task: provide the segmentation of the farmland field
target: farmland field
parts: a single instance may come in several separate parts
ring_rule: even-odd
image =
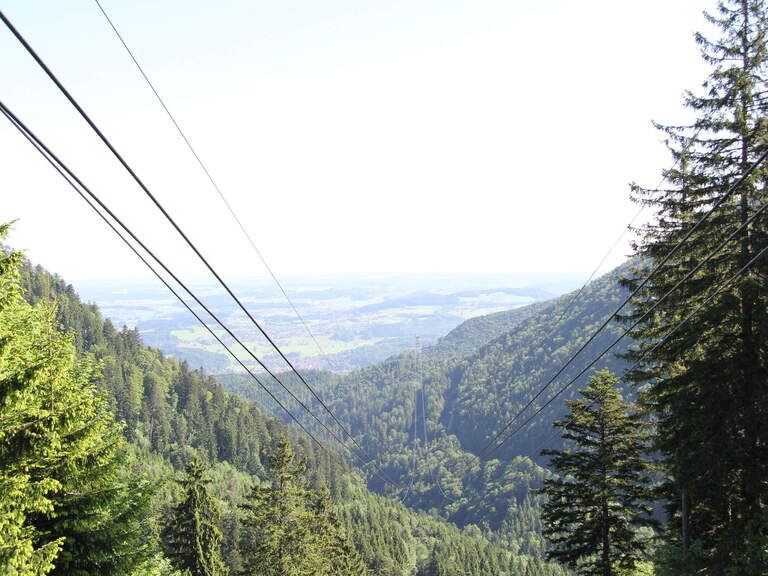
[[[407,348],[416,346],[416,337],[424,345],[430,344],[468,318],[513,308],[551,297],[572,287],[576,281],[562,280],[562,275],[555,284],[541,279],[468,278],[438,279],[403,277],[394,278],[302,280],[285,285],[290,297],[312,332],[312,338],[278,289],[265,281],[237,282],[236,291],[249,310],[297,367],[344,371],[370,364]],[[159,287],[149,283],[130,287],[131,299],[125,300],[125,285],[85,286],[84,299],[97,303],[116,324],[138,329],[147,343],[213,373],[231,372],[236,365],[215,340],[183,307]],[[218,314],[258,356],[279,370],[283,367],[266,341],[224,294],[201,283],[196,289],[208,306]],[[456,291],[435,288],[447,285]]]

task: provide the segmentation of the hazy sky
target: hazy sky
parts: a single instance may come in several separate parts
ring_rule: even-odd
[[[680,0],[401,1],[102,1],[277,273],[283,276],[370,273],[494,273],[590,271],[637,209],[628,199],[629,181],[655,185],[668,158],[650,121],[683,122],[682,91],[697,87],[706,73],[692,38],[712,2]],[[228,274],[243,276],[265,273],[92,1],[0,0],[6,13],[211,259]],[[20,219],[11,240],[33,259],[71,279],[144,275],[134,258],[4,120],[0,126],[0,220]],[[0,31],[0,97],[160,252],[187,274],[199,275],[200,269],[141,193],[4,27]],[[608,264],[617,264],[628,251],[625,243]]]

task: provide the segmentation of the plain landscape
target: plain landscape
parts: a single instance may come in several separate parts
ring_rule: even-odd
[[[373,279],[331,278],[320,280],[294,280],[291,286],[289,303],[273,283],[264,280],[238,283],[237,287],[243,301],[271,328],[270,332],[281,344],[281,348],[300,368],[346,371],[380,361],[403,350],[431,344],[467,319],[519,307],[547,299],[577,284],[577,279],[568,280],[568,275],[557,275],[557,279],[543,280],[512,288],[515,279],[458,277],[433,278],[395,277]],[[213,373],[233,371],[237,366],[222,350],[213,337],[202,328],[176,300],[160,287],[149,284],[126,287],[85,286],[81,293],[84,300],[94,302],[117,325],[137,329],[147,344]],[[223,290],[201,284],[197,289],[206,295],[211,308],[235,328],[247,331],[248,322],[231,303]],[[245,342],[261,356],[274,362],[276,355],[264,338],[252,330],[254,338]],[[294,313],[291,303],[299,310],[300,318]]]

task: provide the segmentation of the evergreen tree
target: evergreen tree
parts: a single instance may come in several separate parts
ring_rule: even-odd
[[[313,541],[314,518],[308,507],[311,494],[303,485],[303,475],[307,467],[303,460],[296,462],[293,450],[286,438],[282,437],[269,457],[269,486],[255,486],[243,508],[245,515],[243,520],[244,534],[242,550],[243,560],[243,575],[254,576],[298,576],[318,573],[323,562]]]
[[[640,528],[654,525],[651,516],[649,463],[642,457],[648,445],[649,427],[629,404],[622,402],[616,377],[607,371],[599,371],[591,378],[587,387],[579,391],[581,398],[567,402],[570,409],[564,420],[555,422],[555,426],[562,429],[567,448],[560,451],[546,450],[541,454],[552,456],[551,463],[556,475],[546,480],[541,492],[548,497],[543,509],[544,533],[551,546],[547,557],[560,561],[583,575],[616,576],[620,570],[633,569],[648,545],[638,532]]]
[[[634,334],[640,345],[630,358],[641,362],[633,379],[650,384],[644,399],[658,416],[658,444],[666,462],[670,557],[681,559],[680,570],[687,574],[706,569],[708,574],[763,575],[768,564],[768,407],[768,258],[761,260],[657,349],[654,344],[704,301],[714,289],[744,266],[768,243],[768,218],[758,217],[650,317]],[[720,35],[710,40],[700,33],[696,38],[705,60],[713,69],[699,94],[687,93],[686,104],[697,115],[692,125],[662,127],[677,167],[665,172],[670,189],[652,190],[634,187],[635,199],[655,208],[657,219],[643,229],[636,251],[645,264],[632,276],[639,279],[655,266],[712,205],[716,204],[764,150],[768,126],[765,119],[768,108],[768,50],[766,43],[768,16],[764,0],[722,0],[715,13],[706,17]],[[644,312],[768,200],[768,169],[764,163],[731,195],[641,292],[632,319]],[[635,287],[638,280],[628,280],[627,285]]]
[[[31,521],[44,539],[63,538],[63,547],[51,574],[71,576],[120,575],[145,574],[151,567],[155,543],[148,538],[150,521],[149,506],[155,487],[123,465],[126,454],[125,441],[119,429],[112,421],[112,415],[102,407],[89,417],[75,418],[67,424],[59,423],[69,456],[41,472],[41,479],[54,479],[61,487],[51,495],[54,510],[50,513],[38,513],[31,516]],[[85,417],[94,406],[103,406],[103,400],[79,394],[71,396],[70,403],[85,412]],[[64,398],[64,391],[59,388],[60,397]]]
[[[178,481],[183,490],[183,498],[175,507],[171,521],[164,532],[164,546],[168,557],[176,569],[191,576],[222,576],[226,574],[226,570],[221,560],[220,553],[221,534],[217,524],[219,517],[218,506],[209,491],[205,468],[198,458],[194,458],[186,465],[184,478]]]
[[[148,546],[142,544],[150,489],[140,478],[128,480],[128,470],[122,462],[125,443],[108,407],[93,385],[95,363],[89,358],[76,360],[72,336],[56,330],[56,309],[46,302],[33,306],[23,301],[18,268],[20,263],[18,255],[2,253],[0,257],[0,513],[0,567],[8,574],[124,575],[144,570],[150,553]],[[8,228],[0,227],[0,237]]]
[[[0,573],[24,576],[36,576],[49,573],[53,566],[53,561],[60,551],[62,538],[40,544],[38,531],[28,522],[28,515],[52,510],[51,493],[61,486],[53,479],[34,479],[31,473],[44,467],[48,430],[45,421],[48,414],[36,393],[35,379],[41,374],[40,361],[34,365],[29,362],[32,353],[30,337],[33,328],[41,325],[45,320],[34,315],[33,310],[21,303],[21,292],[18,280],[18,269],[21,259],[19,253],[5,252],[0,245]],[[10,225],[0,225],[0,239],[5,238]]]
[[[269,474],[270,486],[255,486],[243,508],[245,514],[243,543],[241,552],[243,557],[243,575],[256,576],[296,576],[301,575],[324,576],[363,576],[368,574],[367,567],[346,536],[332,505],[329,492],[325,489],[314,491],[306,488],[304,475],[306,471],[305,461],[296,461],[291,444],[283,436],[269,458],[270,467]]]
[[[320,556],[325,559],[320,574],[326,574],[330,576],[365,576],[370,573],[363,560],[348,538],[332,505],[329,491],[324,488],[315,494],[311,503],[311,511],[314,517],[314,526],[312,532],[314,545],[318,550]]]

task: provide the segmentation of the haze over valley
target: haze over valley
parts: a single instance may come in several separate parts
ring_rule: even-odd
[[[267,325],[283,350],[299,367],[335,371],[344,371],[365,366],[417,345],[430,345],[467,319],[548,299],[576,285],[580,276],[551,274],[516,278],[459,276],[422,278],[411,276],[372,278],[327,278],[320,280],[292,280],[289,296],[300,314],[301,320],[274,283],[263,281],[239,282],[235,285],[244,302]],[[116,281],[95,285],[92,281],[79,290],[84,300],[95,302],[116,325],[138,329],[145,343],[212,373],[235,371],[238,367],[219,345],[167,291],[155,285]],[[247,318],[230,302],[222,288],[201,284],[196,287],[206,298],[212,309],[232,326],[248,333]],[[273,365],[279,366],[279,358],[257,331],[251,329],[252,339],[245,340],[258,354]]]
[[[0,576],[768,576],[768,0],[399,1],[155,0],[151,2],[0,0],[0,359]]]

